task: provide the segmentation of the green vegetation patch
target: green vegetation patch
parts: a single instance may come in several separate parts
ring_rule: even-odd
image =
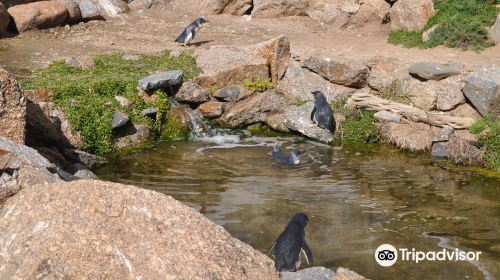
[[[255,81],[247,80],[243,81],[242,85],[248,89],[254,92],[263,92],[268,90],[274,88],[274,85],[270,79],[266,79],[264,80],[260,79]]]
[[[493,170],[500,171],[500,120],[491,115],[485,115],[480,119],[472,126],[470,127],[469,131],[474,134],[478,135],[478,144],[483,147],[484,147],[485,151],[483,157],[483,159],[486,165]]]
[[[411,94],[408,92],[403,92],[399,89],[397,80],[392,82],[392,83],[387,86],[383,87],[380,91],[376,92],[376,95],[384,99],[385,99],[409,105],[412,104],[411,98]]]
[[[375,125],[376,121],[374,117],[374,112],[369,111],[362,109],[351,109],[347,108],[346,103],[348,98],[344,97],[336,100],[330,104],[335,114],[336,113],[340,113],[345,116],[345,120],[341,124],[341,129],[343,133],[343,143],[360,144],[369,144],[378,142],[377,126]]]
[[[418,47],[421,48],[428,48],[440,45],[444,45],[453,48],[470,49],[478,51],[494,45],[494,42],[488,38],[488,30],[495,22],[499,10],[496,6],[500,1],[492,0],[439,0],[435,2],[436,14],[430,18],[425,27],[421,30],[417,32],[410,32],[402,29],[391,32],[387,42],[394,44],[401,44],[408,48]],[[431,33],[427,42],[423,42],[422,38],[422,34],[434,26],[437,26],[434,32]]]
[[[157,56],[142,56],[140,60],[132,61],[123,59],[122,54],[118,53],[96,55],[94,58],[95,68],[82,69],[69,66],[63,61],[54,62],[45,69],[37,72],[32,76],[22,81],[22,86],[26,89],[50,90],[53,94],[53,101],[63,109],[74,129],[81,133],[86,151],[101,155],[109,153],[115,150],[111,125],[113,111],[121,111],[127,113],[134,124],[144,123],[155,132],[159,133],[166,121],[166,113],[169,108],[169,103],[165,93],[159,91],[154,94],[158,97],[152,101],[146,102],[137,94],[137,84],[139,80],[157,71],[183,70],[185,80],[191,79],[200,73],[195,60],[190,54],[184,53],[176,58],[170,57],[170,52],[166,51]],[[142,116],[142,110],[154,106],[158,111],[156,120]],[[129,107],[123,109],[113,98],[120,95],[126,97],[131,103]]]

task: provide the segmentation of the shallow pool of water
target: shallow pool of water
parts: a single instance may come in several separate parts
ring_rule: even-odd
[[[223,226],[235,237],[266,253],[274,240],[284,228],[290,217],[297,212],[306,212],[311,220],[305,235],[313,252],[316,265],[330,268],[347,267],[371,279],[500,279],[500,178],[483,176],[477,172],[451,168],[446,163],[434,162],[425,155],[407,154],[387,146],[337,148],[292,137],[288,138],[256,137],[242,133],[238,135],[211,138],[204,141],[158,143],[153,147],[113,158],[110,163],[94,171],[103,179],[140,186],[170,195],[199,211],[212,221]],[[379,266],[374,259],[375,248],[384,243],[392,244],[397,248],[414,248],[420,251],[438,251],[444,248],[466,251],[482,251],[479,262],[455,261],[425,261],[417,263],[401,260],[389,268]],[[284,148],[299,148],[306,152],[301,158],[301,165],[293,167],[275,163],[269,155],[275,141],[282,142]]]

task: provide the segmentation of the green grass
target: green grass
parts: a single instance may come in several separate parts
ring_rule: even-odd
[[[376,95],[384,99],[385,99],[409,105],[412,104],[411,97],[410,93],[406,92],[401,92],[396,81],[395,81],[390,84],[390,85],[383,87],[380,91],[376,92]]]
[[[376,122],[373,112],[362,109],[356,109],[352,110],[346,107],[347,97],[346,97],[335,100],[331,104],[332,110],[336,113],[340,113],[344,115],[346,119],[341,124],[341,128],[343,132],[343,142],[353,144],[368,144],[377,143],[378,141]]]
[[[255,81],[247,80],[243,81],[242,85],[248,89],[254,92],[263,92],[268,90],[274,88],[274,85],[270,79],[262,80],[261,81],[260,79]]]
[[[491,115],[485,115],[475,123],[469,129],[470,132],[478,135],[478,144],[484,148],[485,152],[483,156],[483,159],[488,168],[496,171],[500,171],[500,119],[496,118]]]
[[[22,85],[25,89],[45,89],[53,92],[53,100],[56,104],[61,106],[68,118],[73,128],[80,133],[83,139],[85,151],[101,155],[113,152],[115,148],[111,126],[111,117],[114,111],[118,110],[128,114],[132,122],[136,124],[143,123],[155,132],[159,133],[166,121],[166,113],[169,107],[168,100],[163,92],[156,92],[158,98],[154,101],[146,103],[137,93],[137,84],[138,80],[154,72],[179,69],[183,70],[185,80],[191,79],[200,73],[195,60],[191,55],[185,53],[176,58],[171,58],[169,52],[165,52],[158,56],[142,56],[141,60],[133,61],[124,60],[121,53],[103,54],[94,56],[95,67],[90,69],[81,69],[72,67],[61,61],[54,62],[45,69],[37,72],[32,76],[21,81]],[[159,110],[156,121],[142,116],[141,110],[152,106]],[[129,99],[132,105],[128,108],[121,108],[113,98],[119,94]]]
[[[290,103],[293,105],[297,106],[301,106],[308,103],[310,101],[306,100],[302,100],[301,98],[297,97]]]
[[[499,10],[495,5],[500,1],[484,0],[439,0],[435,2],[436,14],[430,19],[422,30],[410,32],[401,29],[391,32],[387,42],[394,44],[401,44],[408,48],[418,47],[421,48],[427,48],[442,45],[453,48],[469,49],[480,51],[495,44],[488,37],[488,30],[494,23]],[[431,34],[427,42],[422,42],[422,33],[436,25],[438,25],[437,29]]]

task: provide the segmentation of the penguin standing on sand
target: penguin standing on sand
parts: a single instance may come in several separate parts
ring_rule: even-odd
[[[300,266],[300,252],[304,254],[306,261],[310,266],[313,262],[313,257],[310,249],[305,240],[305,229],[308,219],[307,215],[303,213],[296,213],[293,217],[285,229],[274,242],[268,254],[272,251],[275,258],[275,267],[278,272],[287,271],[297,271]]]
[[[203,17],[199,17],[201,18],[198,18],[189,25],[178,37],[175,41],[175,42],[183,44],[185,47],[189,46],[190,42],[194,39],[196,32],[205,24],[209,22]]]
[[[294,150],[290,153],[286,153],[282,151],[279,143],[275,143],[273,147],[273,150],[271,154],[273,158],[274,159],[279,162],[284,164],[293,165],[298,165],[300,161],[299,157],[301,152],[298,150]]]
[[[316,124],[319,128],[327,129],[333,133],[335,132],[336,124],[331,107],[324,95],[321,91],[314,91],[312,93],[314,97],[314,108],[311,113],[311,121]]]

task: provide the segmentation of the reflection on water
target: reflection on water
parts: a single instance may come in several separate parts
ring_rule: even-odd
[[[170,195],[196,209],[213,221],[225,227],[232,235],[265,253],[295,212],[305,212],[311,217],[306,236],[314,255],[316,265],[334,268],[341,266],[350,268],[367,277],[375,279],[486,279],[487,274],[500,280],[500,179],[483,176],[471,171],[450,171],[421,155],[405,154],[388,147],[345,147],[341,150],[296,138],[279,138],[285,149],[298,147],[307,152],[301,158],[302,164],[298,166],[286,166],[275,163],[269,155],[276,138],[261,138],[242,135],[236,135],[229,137],[216,137],[208,141],[160,143],[153,148],[118,157],[95,172],[103,179],[141,186]],[[374,251],[380,244],[389,243],[397,247],[414,248],[421,251],[442,250],[443,242],[435,236],[446,238],[446,246],[466,251],[482,251],[480,262],[483,272],[477,264],[466,262],[398,262],[390,268],[381,268],[374,260]]]

